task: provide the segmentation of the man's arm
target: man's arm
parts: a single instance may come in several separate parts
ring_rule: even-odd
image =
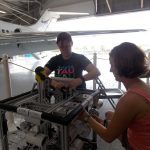
[[[64,85],[64,84],[60,82],[53,80],[51,82],[51,86],[55,88],[56,89],[60,89],[65,86]],[[51,73],[52,72],[49,68],[45,66],[44,69],[44,73],[47,78]]]
[[[86,69],[85,69],[88,73],[83,76],[84,80],[86,81],[91,80],[96,78],[100,75],[101,75],[99,70],[97,70],[99,69],[95,67],[95,64],[94,66],[91,62],[89,65],[87,65]]]
[[[57,57],[55,56],[53,57],[46,63],[44,68],[44,72],[47,77],[56,69],[57,63]]]
[[[75,89],[85,81],[91,80],[96,78],[100,75],[100,71],[94,66],[88,58],[83,55],[81,55],[79,61],[80,59],[80,66],[82,69],[87,71],[88,73],[81,77],[79,77],[73,80],[69,83],[69,88],[71,88]]]
[[[98,68],[95,68],[97,67],[93,64],[92,63],[88,58],[83,55],[82,54],[80,60],[81,58],[81,63],[82,69],[87,71],[87,75],[86,73],[83,77],[85,81],[91,80],[97,78],[100,74],[100,70],[99,72]]]
[[[91,63],[88,65],[87,66],[85,70],[88,72],[87,74],[83,76],[83,78],[85,81],[90,80],[97,78],[100,74],[99,70]],[[79,78],[73,79],[74,80],[70,81],[69,86],[70,88],[74,89],[78,86],[82,84],[83,81],[81,77],[77,77]]]

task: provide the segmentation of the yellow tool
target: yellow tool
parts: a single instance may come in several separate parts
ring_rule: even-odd
[[[44,73],[44,68],[40,66],[35,69],[35,74],[36,72],[35,78],[37,82],[41,82],[45,80],[46,78],[46,77]]]

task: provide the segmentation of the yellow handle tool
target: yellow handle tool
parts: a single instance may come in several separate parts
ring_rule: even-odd
[[[44,73],[44,68],[40,66],[35,69],[36,76],[35,74],[35,79],[37,82],[41,82],[45,80],[46,78],[45,74]]]

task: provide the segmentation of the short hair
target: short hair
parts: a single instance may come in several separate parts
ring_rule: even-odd
[[[56,42],[58,45],[58,42],[63,41],[67,41],[72,42],[72,38],[70,34],[66,32],[62,32],[58,34],[57,38],[57,42]]]
[[[127,78],[133,78],[138,77],[143,74],[147,71],[148,71],[147,59],[145,54],[139,47],[132,43],[126,42],[123,43],[117,46],[112,49],[109,55],[113,58],[115,67],[116,67],[119,76],[123,76]]]

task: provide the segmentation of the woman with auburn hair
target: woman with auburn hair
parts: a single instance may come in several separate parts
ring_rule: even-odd
[[[80,119],[88,123],[95,131],[101,138],[108,142],[111,142],[117,138],[120,138],[127,129],[128,146],[126,148],[134,150],[150,150],[150,87],[142,81],[139,77],[141,75],[148,71],[148,69],[145,53],[138,47],[132,43],[125,42],[113,48],[110,53],[110,62],[111,68],[110,70],[113,74],[116,80],[123,83],[127,91],[120,99],[116,107],[115,112],[110,112],[110,111],[106,113],[106,119],[110,119],[107,128],[99,121],[100,119],[91,116],[84,110],[80,115]]]

